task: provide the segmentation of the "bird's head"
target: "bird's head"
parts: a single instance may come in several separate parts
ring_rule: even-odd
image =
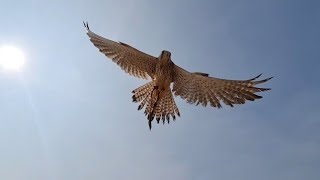
[[[171,53],[169,51],[163,50],[160,55],[159,58],[160,60],[164,60],[168,62],[171,61]]]

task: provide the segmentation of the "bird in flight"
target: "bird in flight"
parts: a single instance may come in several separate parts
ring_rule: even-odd
[[[115,63],[123,70],[130,75],[140,78],[147,79],[151,78],[151,81],[133,90],[133,94],[132,98],[133,102],[140,103],[138,110],[145,108],[144,112],[147,117],[150,130],[152,126],[151,123],[155,118],[158,124],[161,120],[164,124],[166,119],[169,124],[170,118],[176,120],[176,115],[180,116],[179,110],[174,100],[173,95],[178,96],[186,100],[187,103],[205,106],[209,105],[213,107],[221,108],[221,102],[232,107],[236,104],[244,104],[247,100],[252,101],[263,98],[255,93],[270,90],[270,88],[264,88],[256,87],[256,85],[266,82],[273,78],[271,77],[266,79],[258,80],[261,74],[251,79],[245,80],[230,80],[211,77],[207,73],[197,72],[189,72],[174,64],[171,58],[171,54],[168,50],[163,50],[158,57],[151,56],[127,44],[110,40],[100,36],[91,31],[88,24],[83,22],[90,40],[98,49]],[[173,84],[172,89],[169,85]]]

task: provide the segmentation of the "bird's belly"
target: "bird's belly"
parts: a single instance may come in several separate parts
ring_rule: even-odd
[[[159,71],[157,71],[155,81],[156,79],[156,84],[160,90],[163,90],[169,87],[170,87],[170,85],[172,81],[172,74],[171,70],[167,68],[162,68],[164,69],[159,69]]]

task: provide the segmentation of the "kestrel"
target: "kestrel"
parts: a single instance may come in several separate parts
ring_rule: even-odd
[[[209,104],[213,107],[221,108],[221,102],[232,107],[235,104],[244,104],[247,100],[252,101],[263,97],[254,93],[270,90],[270,88],[264,88],[256,87],[256,85],[263,83],[271,79],[272,77],[261,80],[257,80],[261,74],[251,79],[245,80],[230,80],[211,77],[207,73],[195,72],[189,72],[178,66],[172,62],[170,51],[163,50],[158,57],[151,56],[127,44],[120,42],[116,42],[102,37],[92,32],[89,28],[88,23],[84,23],[86,30],[91,42],[104,54],[123,69],[127,74],[140,78],[146,79],[151,78],[151,81],[143,85],[132,91],[133,95],[132,98],[133,102],[141,102],[137,109],[140,110],[146,106],[144,114],[147,116],[149,128],[151,129],[151,123],[155,117],[158,122],[162,120],[164,124],[166,119],[169,124],[171,116],[175,121],[176,115],[180,116],[179,110],[174,100],[172,92],[175,96],[179,96],[188,103],[192,104],[205,106]],[[173,88],[170,87],[172,82]]]

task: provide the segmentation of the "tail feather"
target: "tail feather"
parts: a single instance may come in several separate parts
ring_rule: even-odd
[[[151,93],[155,85],[155,83],[156,82],[152,81],[148,83],[142,86],[141,86],[131,92],[135,95],[132,96],[133,102],[139,102],[143,100],[147,97],[149,93]]]
[[[160,99],[159,95],[159,91],[155,88],[155,84],[154,82],[150,82],[132,91],[135,94],[132,96],[133,102],[141,102],[139,106],[138,105],[138,110],[142,110],[145,106],[145,110],[144,112],[148,119],[149,128],[151,129],[151,122],[155,117],[157,121],[158,124],[162,119],[163,123],[164,123],[166,119],[169,124],[170,119],[170,115],[175,121],[176,115],[180,116],[180,113],[177,106],[176,105],[172,94],[171,89],[166,89]]]
[[[150,120],[152,121],[155,116],[157,120],[158,123],[162,118],[164,124],[165,118],[169,124],[170,121],[170,117],[171,118],[174,120],[176,119],[176,115],[180,116],[180,113],[177,106],[176,105],[172,95],[172,93],[170,89],[169,89],[165,91],[163,97],[156,102],[153,109],[149,115]]]
[[[159,91],[157,89],[153,89],[150,94],[151,98],[150,96],[150,101],[149,101],[145,110],[145,114],[149,115],[148,116],[148,120],[151,121],[153,120],[154,116],[155,108],[156,110],[158,103],[159,105]]]
[[[170,91],[169,96],[171,96],[167,98],[172,102],[169,104],[172,104],[173,112],[176,113],[180,118],[180,113],[178,108],[174,100],[171,90]]]

